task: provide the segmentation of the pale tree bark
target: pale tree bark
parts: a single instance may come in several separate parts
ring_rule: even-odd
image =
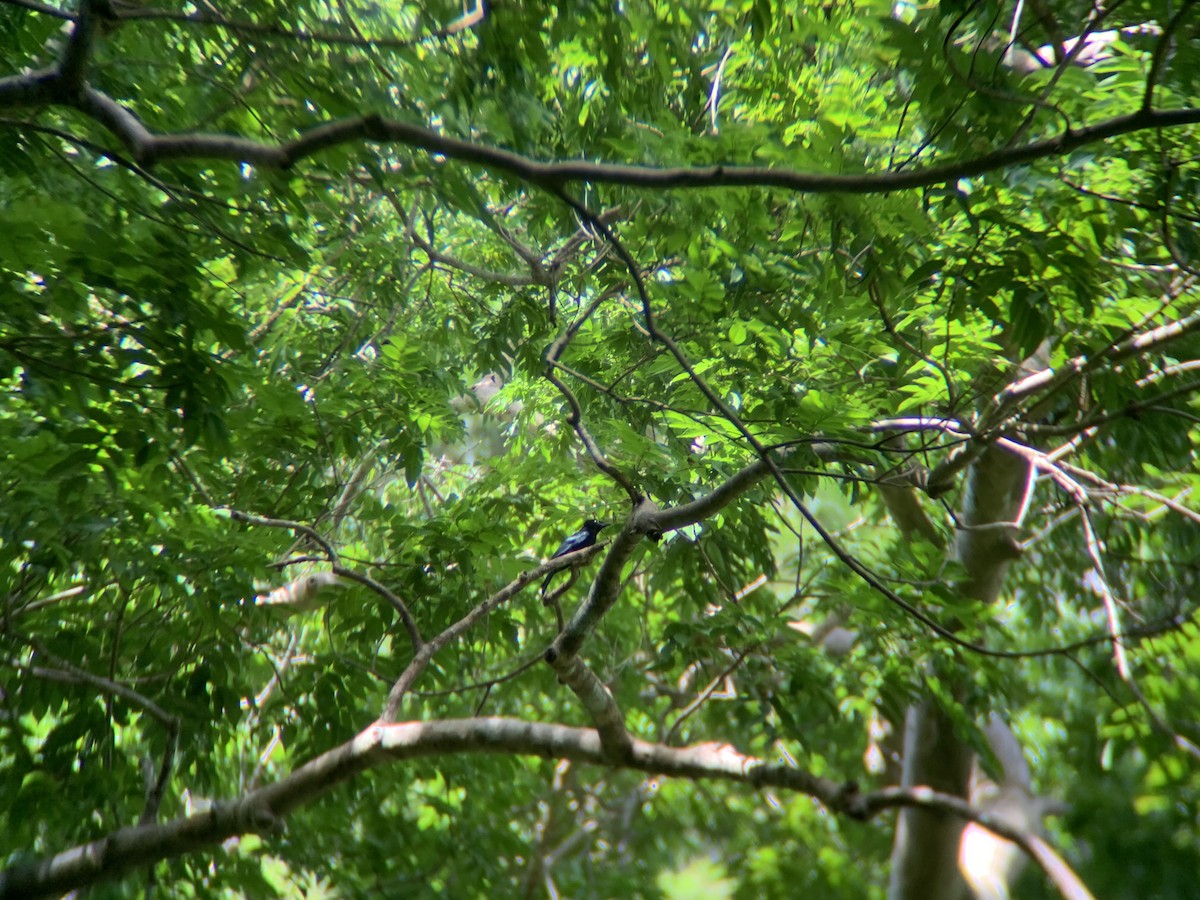
[[[984,774],[978,758],[974,761],[971,776],[970,802],[977,808],[984,809],[1013,826],[1033,835],[1041,834],[1041,822],[1046,815],[1063,813],[1065,807],[1059,800],[1034,795],[1030,769],[1015,735],[998,715],[993,714],[982,730],[1000,767],[999,782],[993,781]],[[958,867],[978,900],[1009,900],[1012,887],[1025,866],[1025,855],[1014,845],[975,823],[966,823],[959,845]]]
[[[118,830],[101,839],[40,859],[26,859],[0,871],[0,898],[50,896],[116,879],[142,866],[195,851],[210,849],[236,835],[278,831],[289,814],[321,798],[335,787],[370,770],[412,759],[460,754],[510,754],[606,766],[614,765],[602,733],[592,729],[495,717],[387,724],[377,721],[350,740],[303,765],[279,781],[248,792],[231,801],[217,803],[204,812],[162,824],[150,823]],[[1076,876],[1047,843],[953,797],[926,791],[884,790],[861,794],[853,783],[838,783],[797,768],[744,755],[727,744],[710,742],[677,748],[631,738],[619,766],[626,769],[693,780],[715,780],[760,789],[770,788],[807,794],[833,813],[863,821],[891,809],[915,805],[944,811],[1003,834],[1034,859],[1066,900],[1087,896]]]
[[[969,467],[954,551],[968,573],[962,592],[983,604],[990,604],[998,598],[1006,570],[1017,554],[1015,535],[1033,474],[1027,461],[992,445],[979,454]],[[968,888],[957,866],[963,821],[929,810],[909,809],[901,810],[892,854],[889,900],[956,900],[968,896]],[[926,702],[910,708],[906,714],[902,787],[928,786],[940,792],[967,797],[972,753],[964,740],[955,734],[950,718],[936,703]]]

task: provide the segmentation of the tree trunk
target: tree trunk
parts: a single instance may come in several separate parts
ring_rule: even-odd
[[[1032,472],[1025,460],[991,446],[968,468],[966,492],[958,518],[960,527],[955,544],[955,554],[968,571],[963,593],[983,603],[993,603],[998,596],[1007,567],[1018,554],[1015,538],[1024,509]],[[969,893],[956,862],[964,822],[912,808],[900,813],[892,857],[889,900],[960,900]],[[910,708],[906,714],[902,786],[925,786],[967,798],[972,751],[954,732],[949,716],[931,700]]]

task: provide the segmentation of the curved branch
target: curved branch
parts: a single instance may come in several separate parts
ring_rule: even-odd
[[[508,754],[613,766],[596,730],[495,717],[372,725],[352,739],[312,760],[281,780],[199,814],[160,825],[147,825],[120,829],[100,840],[76,847],[46,859],[17,864],[0,873],[0,898],[57,894],[118,877],[139,866],[213,846],[231,836],[279,827],[282,818],[363,772],[398,761],[445,754]],[[810,796],[835,813],[861,820],[896,807],[923,807],[975,821],[1021,847],[1049,874],[1066,898],[1090,897],[1075,877],[1080,892],[1067,893],[1061,874],[1050,871],[1046,842],[958,799],[925,788],[889,789],[862,795],[853,784],[839,783],[787,765],[765,763],[726,744],[706,743],[678,749],[635,739],[621,768],[696,780],[709,779],[798,792]],[[1071,871],[1050,851],[1066,872]]]
[[[331,564],[331,571],[336,575],[363,585],[386,599],[399,615],[412,643],[414,654],[419,653],[424,643],[415,620],[404,601],[388,588],[369,576],[348,568],[341,564],[337,554],[330,543],[315,529],[300,522],[256,516],[228,507],[224,507],[232,519],[247,524],[288,529],[303,535],[311,540],[319,547]]]
[[[603,303],[615,296],[615,291],[606,291],[597,295],[588,306],[552,343],[545,353],[546,368],[543,375],[562,395],[570,408],[567,420],[598,469],[617,483],[626,493],[634,506],[640,501],[642,494],[625,474],[610,462],[596,443],[583,421],[582,408],[574,394],[553,371],[559,359],[577,333]],[[562,197],[566,202],[572,203],[568,198]]]
[[[602,183],[657,189],[750,186],[780,188],[797,192],[870,194],[938,185],[1053,156],[1060,156],[1091,143],[1140,130],[1176,127],[1200,122],[1200,107],[1156,111],[1147,103],[1134,112],[1076,129],[1068,127],[1056,137],[1005,147],[971,158],[911,170],[851,175],[805,173],[787,169],[723,164],[695,167],[658,167],[577,161],[541,162],[513,152],[451,137],[426,127],[387,119],[376,113],[328,122],[303,131],[292,141],[275,145],[237,136],[203,133],[153,134],[125,107],[83,82],[84,64],[93,40],[96,17],[117,17],[106,0],[85,1],[57,67],[0,79],[0,107],[53,104],[75,108],[99,122],[122,141],[139,164],[146,165],[173,159],[217,159],[283,169],[333,146],[354,141],[391,142],[510,173],[523,180],[555,192],[572,182]],[[462,18],[466,28],[482,18],[482,5]],[[1156,54],[1151,76],[1159,74],[1166,51]],[[1147,101],[1154,82],[1148,78]],[[1183,10],[1171,25],[1178,25]]]
[[[75,26],[70,32],[59,62],[57,74],[65,90],[78,90],[84,83],[86,72],[95,44],[100,18],[111,18],[113,14],[110,4],[104,0],[84,0],[80,4],[80,9]]]
[[[898,172],[843,175],[800,172],[792,169],[720,164],[695,167],[666,167],[573,161],[541,162],[513,152],[444,135],[432,129],[371,114],[326,123],[303,131],[292,141],[275,145],[237,136],[204,133],[152,134],[127,110],[99,91],[87,87],[84,97],[72,96],[55,70],[0,78],[0,107],[48,103],[71,106],[100,122],[120,139],[141,166],[181,159],[213,159],[286,169],[305,158],[346,142],[367,141],[399,144],[465,162],[504,171],[530,183],[555,191],[572,182],[604,183],[657,190],[743,186],[777,188],[804,193],[873,194],[938,185],[1045,158],[1063,155],[1086,145],[1136,131],[1178,127],[1200,122],[1200,106],[1166,110],[1143,109],[1077,129],[1068,129],[1054,137],[1000,149],[958,161]]]
[[[67,661],[54,656],[35,642],[34,646],[39,654],[52,660],[59,668],[13,663],[14,667],[35,677],[68,685],[85,685],[102,693],[111,694],[122,699],[156,719],[167,728],[170,733],[177,733],[180,727],[180,721],[152,700],[122,683],[100,676],[95,675]]]
[[[561,656],[550,662],[560,680],[574,692],[595,724],[603,750],[610,761],[616,763],[624,762],[632,752],[632,740],[625,726],[624,715],[608,687],[600,679],[578,656]]]
[[[400,706],[404,698],[438,652],[450,642],[464,633],[502,603],[506,602],[528,585],[537,581],[547,574],[553,573],[588,560],[603,549],[603,545],[595,545],[550,560],[536,568],[522,574],[503,588],[478,604],[468,613],[426,643],[417,647],[414,657],[390,690],[381,719],[384,723],[395,721],[399,714]]]
[[[398,614],[409,636],[414,652],[419,653],[424,643],[415,620],[404,601],[387,587],[371,577],[347,568],[339,564],[333,564],[331,571],[336,575],[358,583],[373,591],[388,601]]]
[[[300,522],[256,516],[230,507],[224,507],[234,521],[253,525],[286,529],[302,534],[314,542],[324,553],[328,561],[336,565],[338,561],[338,555],[333,549],[330,543],[311,527]]]
[[[114,21],[169,21],[183,24],[224,28],[231,32],[256,35],[260,37],[377,49],[406,49],[428,40],[444,39],[471,28],[483,20],[487,11],[481,0],[476,0],[474,6],[444,27],[425,35],[407,38],[395,38],[385,37],[371,38],[325,31],[309,31],[247,20],[231,20],[210,11],[183,12],[175,10],[132,7],[112,11]],[[80,17],[65,10],[55,8],[33,0],[4,0],[4,2],[67,21],[78,21]]]
[[[566,420],[583,444],[596,467],[619,485],[626,493],[632,503],[636,504],[642,496],[629,478],[619,469],[611,463],[595,441],[583,421],[582,407],[572,391],[554,374],[551,361],[543,375],[562,395],[570,408],[570,412]]]
[[[1179,9],[1163,29],[1154,50],[1150,70],[1147,75],[1142,108],[1148,110],[1152,107],[1154,91],[1167,63],[1178,27],[1189,13],[1196,0],[1184,0]]]
[[[351,135],[358,129],[380,135],[371,139],[393,141],[467,162],[504,170],[535,184],[552,187],[574,182],[604,183],[652,189],[730,187],[735,186],[774,187],[806,193],[877,193],[936,185],[1043,158],[1062,155],[1087,144],[1139,130],[1180,126],[1200,122],[1200,107],[1164,111],[1142,110],[1083,128],[1067,131],[1059,136],[986,153],[970,159],[898,173],[847,175],[818,174],[753,166],[723,165],[666,168],[578,161],[540,162],[518,154],[449,137],[423,127],[370,116],[358,120],[321,127]],[[308,144],[316,142],[310,132],[283,148],[290,164],[312,151]]]

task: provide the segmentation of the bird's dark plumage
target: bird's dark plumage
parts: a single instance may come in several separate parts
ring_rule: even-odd
[[[557,558],[572,552],[592,546],[596,543],[598,534],[603,528],[607,527],[607,523],[602,523],[594,519],[588,519],[579,530],[565,538],[551,558]],[[546,592],[549,584],[557,572],[551,572],[544,580],[541,591],[543,596]]]

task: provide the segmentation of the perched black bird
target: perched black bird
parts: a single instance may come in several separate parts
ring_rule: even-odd
[[[551,559],[557,558],[578,550],[592,546],[596,543],[598,534],[609,523],[602,523],[594,519],[589,519],[583,523],[581,529],[564,539]],[[544,596],[550,582],[558,572],[551,572],[544,580],[541,591]]]

